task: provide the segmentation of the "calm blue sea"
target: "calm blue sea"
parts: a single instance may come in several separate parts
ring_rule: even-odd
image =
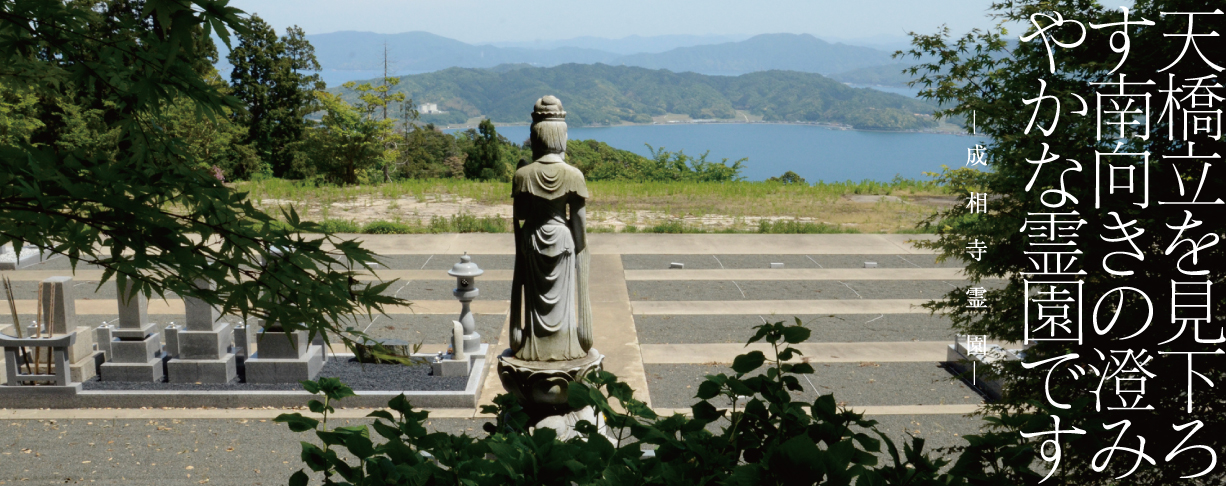
[[[922,172],[940,172],[940,166],[961,167],[967,162],[967,149],[986,141],[981,137],[920,133],[879,132],[829,129],[816,126],[780,124],[677,124],[673,125],[645,125],[593,128],[570,128],[569,139],[597,139],[617,148],[631,151],[647,156],[651,154],[645,144],[671,151],[683,150],[686,154],[699,155],[709,150],[708,161],[748,159],[742,174],[747,180],[759,181],[792,170],[810,182],[825,181],[868,180],[888,181],[899,175],[908,178],[923,178]],[[498,127],[499,133],[518,143],[528,139],[528,126]]]

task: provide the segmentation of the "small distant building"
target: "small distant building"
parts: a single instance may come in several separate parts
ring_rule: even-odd
[[[437,103],[422,103],[419,109],[419,113],[424,114],[441,114],[447,112],[439,110]]]

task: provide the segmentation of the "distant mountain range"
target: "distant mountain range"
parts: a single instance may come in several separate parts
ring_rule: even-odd
[[[886,50],[827,42],[807,34],[766,34],[745,38],[741,36],[685,36],[630,37],[618,39],[583,38],[535,43],[504,43],[500,45],[474,45],[425,32],[410,32],[394,34],[347,31],[307,36],[324,70],[323,76],[330,86],[349,80],[371,78],[382,74],[384,45],[388,50],[389,72],[393,74],[420,74],[454,67],[471,68],[488,68],[508,64],[525,64],[538,67],[550,67],[568,63],[622,65],[715,75],[735,75],[768,70],[788,70],[829,75],[897,63]],[[229,66],[221,65],[222,72]]]
[[[762,71],[736,76],[718,76],[602,64],[567,64],[551,67],[533,67],[521,64],[499,66],[493,69],[451,68],[435,72],[401,77],[395,90],[409,95],[419,106],[430,102],[447,113],[422,115],[422,121],[440,124],[458,124],[480,115],[501,123],[527,123],[534,100],[548,93],[560,97],[568,113],[567,122],[574,126],[653,122],[653,118],[674,113],[696,119],[730,120],[754,117],[766,121],[835,123],[863,129],[910,130],[936,126],[930,114],[936,106],[904,96],[868,89],[853,88],[819,74],[778,70]],[[357,100],[354,92],[333,87],[352,102]]]
[[[770,70],[787,70],[812,73],[833,74],[860,68],[891,63],[891,53],[870,48],[828,43],[807,34],[762,34],[743,41],[718,44],[676,48],[662,53],[642,53],[618,57],[614,64],[644,67],[654,69],[667,69],[672,71],[722,75],[733,75]]]
[[[531,49],[550,49],[570,47],[598,50],[622,55],[642,53],[656,53],[671,50],[675,48],[743,41],[751,35],[693,35],[675,34],[673,35],[643,36],[634,35],[617,39],[612,39],[587,36],[560,40],[509,42],[493,42],[492,46]]]

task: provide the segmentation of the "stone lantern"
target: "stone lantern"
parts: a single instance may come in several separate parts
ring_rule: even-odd
[[[470,304],[479,294],[479,290],[476,286],[476,278],[485,272],[471,261],[471,257],[465,253],[461,258],[460,262],[455,264],[447,274],[456,277],[456,287],[453,291],[453,295],[461,302],[462,307],[458,322],[463,326],[463,343],[462,350],[465,354],[478,352],[481,342],[481,336],[475,331],[475,321],[471,312]],[[455,343],[456,351],[460,351],[459,343]]]
[[[434,376],[467,376],[472,370],[474,358],[486,356],[489,347],[480,343],[480,335],[475,331],[475,323],[470,306],[472,300],[478,296],[479,292],[475,285],[475,279],[485,272],[472,262],[466,252],[458,263],[447,273],[457,279],[453,295],[463,304],[459,320],[453,320],[452,336],[447,353],[438,353],[431,363]]]

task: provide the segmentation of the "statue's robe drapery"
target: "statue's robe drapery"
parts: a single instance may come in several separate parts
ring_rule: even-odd
[[[550,154],[519,168],[514,174],[513,186],[516,259],[512,286],[511,347],[517,358],[532,361],[560,361],[583,358],[592,346],[592,327],[588,288],[589,255],[586,248],[584,203],[588,195],[582,172],[564,162],[560,155]]]

